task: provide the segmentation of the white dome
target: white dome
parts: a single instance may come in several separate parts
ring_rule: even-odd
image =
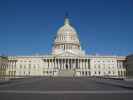
[[[84,54],[84,53],[81,49],[80,43],[78,38],[76,30],[71,26],[68,18],[65,18],[65,21],[63,26],[59,28],[58,32],[57,30],[57,35],[55,40],[53,46],[52,54],[56,54],[56,55],[61,53],[64,52],[69,52],[74,53],[78,55],[79,54]]]
[[[60,28],[59,29],[57,32],[57,37],[55,41],[56,42],[65,42],[70,43],[79,44],[79,42],[76,30],[70,25],[69,20],[70,19],[66,18],[63,26]]]
[[[58,35],[63,34],[71,34],[69,35],[73,34],[76,35],[77,33],[75,29],[69,24],[65,24],[60,28],[59,29],[57,32]]]

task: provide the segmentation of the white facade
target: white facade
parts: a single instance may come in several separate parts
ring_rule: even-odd
[[[8,59],[6,57],[0,56],[0,79],[5,77],[6,73],[6,69],[8,68]]]
[[[17,76],[125,76],[126,74],[126,70],[124,65],[125,57],[121,56],[94,56],[85,54],[85,52],[83,51],[79,41],[78,36],[76,31],[71,25],[68,18],[65,18],[65,20],[64,24],[57,32],[57,36],[54,42],[51,55],[28,56],[18,56],[8,57],[9,61],[8,65],[7,75],[16,77]]]

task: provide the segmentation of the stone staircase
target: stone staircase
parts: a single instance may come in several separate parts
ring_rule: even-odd
[[[64,69],[62,70],[60,70],[58,74],[59,76],[66,77],[73,77],[75,75],[75,71],[71,69],[72,70],[68,70]]]

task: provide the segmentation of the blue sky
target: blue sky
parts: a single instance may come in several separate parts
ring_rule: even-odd
[[[32,55],[37,53],[44,54],[51,53],[52,46],[53,40],[59,27],[64,24],[64,16],[66,11],[69,12],[69,16],[72,24],[77,31],[83,48],[88,54],[96,54],[94,53],[105,55],[127,55],[133,53],[133,0],[0,0],[0,54],[13,55]]]

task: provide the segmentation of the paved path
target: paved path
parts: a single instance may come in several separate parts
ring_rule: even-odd
[[[62,91],[63,90],[57,91],[39,91],[35,90],[37,91],[33,90],[0,90],[0,93],[7,93],[22,94],[124,94],[122,93],[127,94],[133,93],[133,91],[127,90],[119,91],[121,90],[111,90],[109,91],[110,90],[106,91],[102,90],[94,91],[75,91],[71,90],[67,91],[66,90]]]
[[[99,100],[131,100],[133,97],[133,89],[129,87],[125,87],[126,84],[129,84],[122,80],[101,80],[93,78],[68,78],[58,77],[54,78],[48,77],[44,77],[46,78],[31,78],[19,80],[12,81],[9,83],[0,85],[0,100],[75,100]]]

